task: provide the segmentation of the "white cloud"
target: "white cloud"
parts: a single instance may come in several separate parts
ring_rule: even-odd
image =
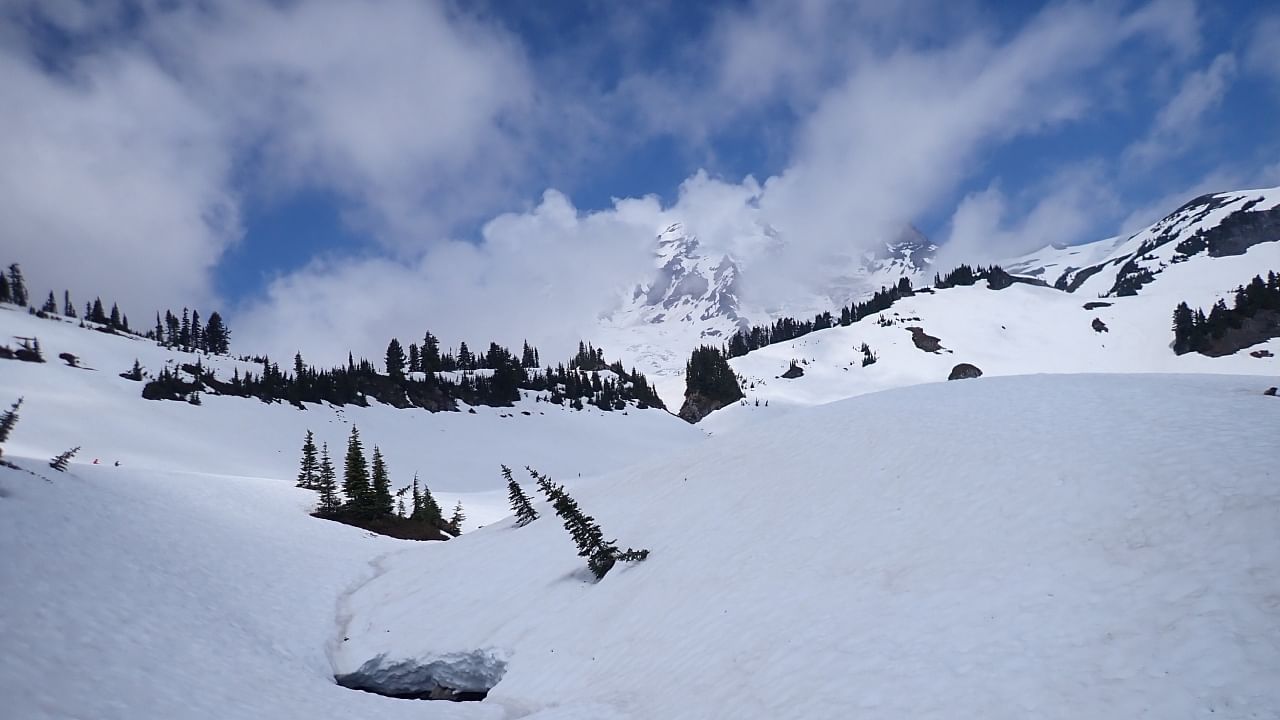
[[[56,3],[19,3],[0,13],[0,83],[5,89],[5,109],[0,115],[0,233],[13,260],[23,261],[37,288],[51,282],[117,299],[140,315],[162,305],[207,305],[215,300],[211,272],[226,248],[239,239],[242,193],[280,197],[302,187],[335,191],[359,229],[399,250],[439,238],[453,223],[480,218],[504,204],[525,163],[518,115],[530,108],[532,80],[519,48],[508,35],[433,3],[391,0],[362,3],[264,3],[240,0],[211,4],[141,3],[133,26],[123,31],[119,4],[62,0]],[[75,49],[50,68],[24,28],[52,24],[73,38]]]
[[[1233,54],[1223,53],[1214,58],[1209,66],[1186,77],[1179,89],[1158,112],[1147,136],[1125,150],[1125,162],[1149,165],[1190,150],[1189,144],[1197,135],[1205,115],[1220,104],[1236,72],[1237,64]]]
[[[0,87],[4,87],[5,109],[0,114],[0,237],[4,238],[4,261],[23,263],[35,294],[67,288],[83,303],[88,292],[101,293],[105,301],[119,300],[135,324],[148,320],[157,303],[205,304],[212,299],[211,271],[223,250],[240,237],[237,204],[225,185],[231,162],[219,127],[207,117],[185,89],[151,63],[129,55],[111,53],[68,77],[51,77],[18,52],[0,50]]]
[[[1248,69],[1268,77],[1280,84],[1280,14],[1274,14],[1262,18],[1254,24],[1250,40],[1245,55],[1245,63]]]
[[[1019,214],[1013,210],[1009,199],[997,184],[965,197],[952,215],[950,235],[938,254],[938,264],[945,268],[962,262],[987,263],[1023,254],[1050,245],[1068,245],[1077,242],[1088,232],[1096,229],[1098,217],[1112,217],[1119,209],[1109,184],[1097,164],[1085,164],[1067,169],[1024,191],[1014,200],[1025,209]]]

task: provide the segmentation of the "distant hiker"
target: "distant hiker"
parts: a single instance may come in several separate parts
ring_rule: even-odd
[[[95,458],[92,464],[96,465],[99,464],[99,459],[97,458]]]
[[[122,464],[118,460],[114,462],[114,466],[117,467],[118,467]]]

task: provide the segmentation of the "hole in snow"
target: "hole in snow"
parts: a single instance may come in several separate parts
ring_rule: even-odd
[[[507,663],[494,651],[478,650],[471,652],[451,653],[434,657],[427,661],[413,659],[392,661],[381,655],[367,661],[354,672],[334,677],[340,686],[390,697],[408,699],[463,701],[482,701],[504,675]]]

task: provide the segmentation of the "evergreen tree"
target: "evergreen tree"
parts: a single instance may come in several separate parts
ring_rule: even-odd
[[[415,474],[414,490],[417,497],[414,513],[411,517],[425,521],[434,527],[441,527],[444,523],[442,509],[425,483],[420,486],[422,491],[418,492],[418,478]]]
[[[618,561],[634,562],[646,560],[649,550],[637,550],[629,548],[625,551],[619,551],[615,541],[606,539],[600,526],[593,518],[582,511],[575,500],[568,495],[563,486],[553,483],[547,476],[539,474],[531,468],[527,468],[553,506],[576,545],[580,556],[587,558],[588,566],[597,580],[601,580]]]
[[[121,327],[121,315],[117,304],[113,303],[108,320],[108,323],[112,329],[117,329]]]
[[[421,371],[429,373],[439,372],[443,370],[442,363],[442,358],[439,349],[439,343],[437,338],[429,331],[425,333],[420,356]]]
[[[65,472],[68,466],[70,459],[80,450],[80,446],[77,446],[60,454],[50,461],[50,467],[61,472]]]
[[[448,532],[456,537],[462,534],[462,526],[466,518],[460,499],[455,506],[451,517],[448,523]]]
[[[307,489],[317,489],[319,481],[319,469],[317,457],[317,448],[314,442],[314,436],[312,431],[308,429],[305,436],[299,473],[296,484],[297,487]]]
[[[135,362],[130,370],[120,375],[123,378],[134,381],[141,381],[143,378],[143,373],[142,368],[138,360],[135,357]]]
[[[1181,302],[1175,309],[1173,316],[1174,352],[1179,355],[1189,352],[1192,348],[1192,337],[1195,327],[1195,315],[1186,302]]]
[[[421,371],[421,364],[419,350],[416,343],[411,343],[409,347],[408,356],[408,370],[412,373]]]
[[[348,444],[345,464],[343,482],[343,491],[347,498],[346,506],[352,510],[363,511],[368,507],[371,492],[368,468],[357,428],[353,425]]]
[[[57,314],[57,303],[53,291],[51,290],[48,295],[47,299],[41,309],[43,313],[52,314]]]
[[[190,350],[191,344],[191,330],[189,310],[184,307],[180,326],[178,342],[179,346],[186,350]]]
[[[392,338],[387,348],[385,361],[387,374],[392,378],[401,379],[404,377],[404,371],[406,359],[405,354],[400,343],[397,338]]]
[[[17,401],[12,404],[10,409],[0,415],[0,458],[3,454],[2,444],[7,441],[18,420],[18,411],[24,399],[20,397]]]
[[[200,321],[198,310],[193,310],[191,321],[191,345],[194,350],[199,351],[206,349],[202,339],[203,331]]]
[[[63,314],[67,317],[72,318],[76,318],[77,314],[74,306],[70,298],[69,290],[64,290],[64,301],[63,308],[64,306]]]
[[[90,320],[93,322],[104,325],[108,323],[107,316],[100,298],[95,298],[95,300],[88,315]]]
[[[530,500],[513,477],[509,467],[501,465],[502,474],[507,483],[511,508],[516,517],[516,527],[522,527],[530,523],[538,518],[538,514],[531,504]]]
[[[461,342],[459,346],[457,357],[458,367],[461,370],[475,370],[475,362],[474,357],[465,342]]]
[[[5,303],[12,303],[12,297],[8,280],[4,273],[0,272],[0,302]]]
[[[216,311],[211,313],[206,325],[203,335],[207,353],[224,355],[229,353],[229,341],[230,331],[225,325],[220,314]]]
[[[10,301],[15,304],[21,306],[28,306],[29,298],[24,279],[18,263],[10,264],[9,271],[9,287]]]
[[[337,493],[338,489],[336,478],[336,473],[329,455],[326,442],[322,447],[320,454],[319,469],[315,489],[320,493],[316,513],[322,516],[332,515],[340,508],[340,504]]]
[[[375,446],[372,458],[372,472],[370,510],[371,514],[380,516],[393,514],[394,502],[390,489],[388,471],[383,457],[379,448]]]

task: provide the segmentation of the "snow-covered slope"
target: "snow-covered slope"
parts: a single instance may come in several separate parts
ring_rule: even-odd
[[[83,447],[75,462],[121,462],[123,467],[288,479],[296,475],[300,448],[307,428],[315,432],[317,443],[326,442],[339,462],[352,425],[356,425],[369,452],[377,444],[386,456],[395,488],[406,485],[416,472],[447,508],[460,499],[465,505],[470,526],[486,523],[505,514],[505,496],[498,464],[540,463],[562,474],[588,475],[701,440],[704,434],[664,411],[601,412],[589,406],[583,411],[527,399],[510,408],[481,407],[438,413],[380,405],[340,408],[307,404],[305,411],[284,403],[266,404],[255,400],[206,394],[200,407],[181,402],[143,400],[142,384],[118,377],[137,360],[152,376],[167,364],[196,362],[196,355],[166,349],[144,340],[86,330],[66,322],[40,319],[10,305],[0,305],[0,344],[15,345],[14,337],[38,337],[48,363],[39,364],[0,359],[0,406],[24,395],[21,430],[11,441],[11,452],[34,457],[50,457],[73,446]],[[201,356],[200,361],[226,379],[235,370],[261,372],[261,365],[237,362],[229,358]],[[64,351],[76,355],[84,368],[71,368],[56,357]]]
[[[37,462],[23,463],[51,480],[0,467],[0,647],[0,689],[5,716],[33,720],[455,718],[566,720],[677,718],[891,718],[1274,717],[1280,710],[1277,594],[1280,589],[1280,497],[1273,441],[1280,401],[1260,394],[1267,377],[1078,375],[980,379],[895,390],[815,408],[594,480],[559,477],[611,538],[653,551],[647,562],[619,567],[598,584],[589,582],[567,535],[550,511],[525,529],[502,521],[448,543],[395,542],[308,517],[309,494],[275,481],[82,465],[58,475]],[[505,671],[484,702],[459,704],[385,698],[336,686],[332,678],[374,659],[464,666],[479,655]]]
[[[1193,259],[1202,260],[1235,256],[1245,252],[1257,242],[1280,242],[1280,187],[1204,195],[1189,202],[1165,218],[1118,244],[1096,264],[1066,273],[1055,282],[1058,286],[1084,294],[1110,297],[1138,294],[1145,285],[1153,282],[1170,267]]]
[[[783,304],[763,305],[742,294],[743,273],[767,277],[775,260],[787,253],[787,242],[768,227],[759,227],[759,236],[742,244],[754,249],[744,271],[743,260],[727,255],[705,254],[691,231],[677,222],[657,235],[654,276],[632,289],[620,306],[604,314],[596,334],[597,343],[647,375],[668,406],[679,407],[683,398],[685,365],[693,349],[704,344],[722,346],[734,332],[787,315],[807,317],[843,305],[906,277],[919,284],[932,276],[932,259],[937,248],[916,228],[908,226],[896,237],[868,250],[855,249],[826,258],[826,274]]]
[[[1280,373],[1280,339],[1273,339],[1226,357],[1211,358],[1195,353],[1178,356],[1172,350],[1171,315],[1179,302],[1208,309],[1219,297],[1231,302],[1234,289],[1255,276],[1280,269],[1280,229],[1243,232],[1249,242],[1225,254],[1190,245],[1218,228],[1247,224],[1249,214],[1280,205],[1280,189],[1222,194],[1191,203],[1150,228],[1122,242],[1112,239],[1081,248],[1039,251],[1009,264],[1010,268],[1054,283],[1056,272],[1066,285],[1082,277],[1075,291],[1019,283],[1000,291],[987,289],[986,283],[919,294],[902,300],[880,315],[760,349],[730,362],[743,381],[746,399],[712,415],[701,423],[711,431],[720,431],[797,407],[819,404],[878,390],[946,379],[954,365],[969,362],[988,375],[1099,372],[1141,372]],[[1149,267],[1151,276],[1132,294],[1110,293],[1126,267]],[[912,333],[938,338],[942,348],[933,353],[916,346]],[[792,379],[782,378],[793,360],[799,363],[805,375]],[[863,366],[862,344],[868,344],[878,360],[870,366]],[[1070,270],[1105,256],[1086,271]],[[1155,237],[1164,238],[1159,246],[1151,245]]]
[[[815,408],[592,482],[570,483],[574,495],[620,544],[649,548],[653,555],[591,584],[559,520],[548,514],[524,529],[497,523],[441,548],[414,548],[385,560],[383,573],[350,598],[354,616],[336,660],[340,673],[375,659],[426,663],[480,652],[507,665],[487,701],[516,718],[894,718],[1271,717],[1280,711],[1280,648],[1272,632],[1280,617],[1273,599],[1280,590],[1280,498],[1274,444],[1280,401],[1262,395],[1266,378],[1152,376],[1024,376],[917,386]]]

